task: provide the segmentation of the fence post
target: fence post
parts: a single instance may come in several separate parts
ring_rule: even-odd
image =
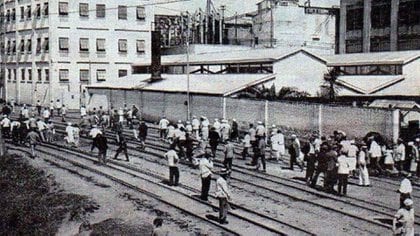
[[[322,115],[323,117],[322,111],[323,107],[321,103],[318,107],[318,128],[319,136],[321,137],[323,132],[322,131],[322,121],[323,123]]]
[[[223,119],[226,119],[227,114],[226,113],[226,97],[223,97],[223,106],[222,110],[223,108],[222,113]]]
[[[264,122],[267,129],[268,127],[268,117],[269,119],[268,114],[268,100],[266,100],[265,103],[265,109],[264,118]]]
[[[393,142],[396,144],[400,134],[400,110],[398,109],[396,109],[392,111],[392,132]]]

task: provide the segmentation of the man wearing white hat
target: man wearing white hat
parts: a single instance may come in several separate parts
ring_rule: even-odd
[[[165,139],[167,134],[168,126],[170,122],[167,120],[165,116],[163,116],[161,120],[160,119],[159,123],[160,139],[163,140]]]
[[[394,217],[393,222],[393,231],[394,235],[409,236],[414,236],[415,234],[414,228],[415,220],[415,216],[413,207],[413,202],[411,199],[407,199],[403,202],[403,206],[399,209]]]
[[[260,138],[265,138],[266,136],[266,129],[262,121],[258,121],[258,124],[256,128],[256,136],[257,140]]]
[[[398,190],[398,191],[400,194],[400,208],[404,206],[404,201],[407,199],[411,199],[412,187],[411,181],[407,178],[408,174],[404,174],[405,176],[403,180],[401,182],[400,187]],[[404,171],[403,173],[405,173]]]
[[[227,178],[228,178],[230,172],[226,169],[222,169],[219,173],[220,177],[217,179],[216,184],[216,196],[219,200],[219,222],[222,224],[227,224],[227,214],[229,206],[227,202],[231,201],[231,196],[230,192],[228,188]]]
[[[222,142],[227,142],[225,141],[229,139],[229,137],[231,128],[226,119],[223,119],[222,122],[221,126],[220,124],[221,138]]]
[[[199,132],[200,126],[200,122],[195,115],[194,117],[193,115],[191,123],[192,127],[193,133],[198,141],[199,138]]]
[[[0,123],[1,127],[2,127],[3,137],[5,137],[9,138],[10,136],[10,131],[11,121],[6,114],[5,116],[4,114],[3,118]]]
[[[214,127],[216,132],[220,135],[221,135],[220,128],[221,130],[221,125],[219,121],[220,120],[216,118],[213,124],[213,128]]]
[[[70,123],[67,124],[66,131],[67,136],[65,138],[68,144],[73,145],[75,143],[74,134],[73,130],[72,123],[68,122]]]
[[[209,126],[210,124],[208,119],[206,118],[208,117],[202,116],[201,119],[201,136],[202,140],[207,141],[209,136]]]

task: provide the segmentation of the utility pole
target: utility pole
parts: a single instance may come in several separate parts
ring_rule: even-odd
[[[273,6],[273,0],[270,0],[270,45],[271,49],[274,45],[273,46],[274,31],[274,27]]]
[[[238,42],[238,31],[237,24],[237,20],[238,16],[236,11],[235,13],[235,43],[236,45],[240,44]]]
[[[189,38],[190,36],[189,31],[190,17],[188,13],[187,18],[187,38],[186,42],[187,50],[187,120],[190,120],[190,71],[189,54]]]
[[[225,9],[225,5],[221,5],[221,18],[219,20],[219,44],[223,44],[223,34],[224,18],[224,12],[226,8]]]

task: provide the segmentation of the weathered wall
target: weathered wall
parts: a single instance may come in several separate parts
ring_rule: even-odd
[[[211,123],[217,118],[223,118],[225,109],[225,118],[230,119],[235,118],[239,123],[241,127],[246,128],[249,123],[255,123],[258,121],[266,121],[268,126],[275,124],[285,130],[286,134],[292,132],[302,136],[311,132],[317,131],[324,135],[328,135],[332,134],[334,130],[341,130],[347,133],[350,138],[363,136],[368,132],[372,131],[379,132],[391,139],[393,136],[392,110],[361,108],[345,106],[332,106],[317,104],[311,104],[292,102],[271,102],[243,99],[225,98],[225,105],[222,97],[199,95],[191,95],[191,115],[204,116],[208,117]],[[97,89],[89,91],[90,93],[107,95],[109,101],[115,108],[122,107],[125,103],[130,107],[134,104],[140,108],[142,118],[152,121],[158,121],[164,114],[170,121],[186,120],[187,114],[187,107],[184,103],[186,100],[186,95],[181,93],[168,93],[150,92],[131,90],[104,90]]]

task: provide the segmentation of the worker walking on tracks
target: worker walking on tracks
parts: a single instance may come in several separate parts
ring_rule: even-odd
[[[34,158],[36,157],[36,152],[35,154],[36,147],[39,143],[41,140],[39,134],[34,130],[36,129],[31,129],[29,133],[27,134],[26,138],[28,141],[30,145],[31,151],[31,157]]]
[[[209,137],[209,126],[210,124],[208,119],[206,118],[208,117],[202,116],[201,119],[201,136],[202,140],[207,141]]]
[[[169,151],[165,153],[165,159],[166,157],[168,161],[169,171],[169,185],[172,186],[178,186],[179,180],[179,173],[178,164],[179,158],[175,150],[175,145],[172,144]]]
[[[5,116],[4,114],[3,118],[0,123],[2,130],[3,139],[4,138],[8,138],[10,137],[11,121],[6,114]]]
[[[358,159],[357,162],[359,166],[359,186],[366,186],[364,187],[370,186],[369,173],[367,168],[366,153],[367,147],[366,145],[362,145],[361,150],[358,155]]]
[[[118,155],[122,152],[123,152],[126,158],[126,161],[129,162],[129,159],[127,149],[127,141],[123,134],[122,135],[122,131],[119,131],[117,135],[117,142],[119,146],[114,157],[114,159],[117,159]]]
[[[208,137],[209,135],[209,143],[213,157],[216,157],[217,146],[218,146],[220,140],[220,136],[218,132],[217,132],[215,127],[212,127],[210,131]]]
[[[202,184],[201,193],[201,197],[200,195],[201,200],[206,201],[208,201],[208,194],[210,189],[212,172],[213,167],[213,163],[211,159],[211,153],[207,149],[202,157],[199,162],[200,175]]]
[[[200,136],[199,135],[200,123],[199,118],[198,120],[196,116],[193,116],[192,119],[191,123],[192,125],[193,130],[193,134],[195,137],[195,139],[199,140]]]
[[[160,139],[163,141],[166,137],[169,123],[170,123],[166,118],[164,115],[161,120],[160,119],[159,123]]]
[[[226,169],[222,169],[219,173],[220,177],[217,179],[216,184],[216,196],[219,200],[219,223],[224,224],[228,224],[227,218],[227,214],[229,207],[229,203],[227,203],[231,201],[231,195],[229,190],[228,187],[227,179],[230,173],[230,171]]]
[[[224,154],[225,158],[223,163],[225,167],[229,170],[232,170],[232,164],[234,156],[234,146],[230,139],[226,139],[227,143],[224,148]],[[265,167],[264,168],[265,170]]]
[[[251,149],[250,136],[248,132],[244,137],[242,141],[243,146],[242,157],[243,160],[246,160],[246,157],[249,156],[250,156],[249,151],[250,147]]]
[[[107,139],[102,133],[98,133],[94,139],[93,142],[93,146],[98,148],[98,164],[106,164],[106,158],[108,146],[107,143]]]
[[[338,169],[337,171],[338,175],[338,194],[341,196],[346,196],[347,194],[348,177],[350,172],[350,166],[348,162],[347,163],[347,158],[342,151],[339,152],[341,153],[337,159],[337,163]]]
[[[300,147],[300,142],[296,135],[294,134],[291,135],[292,143],[289,148],[290,160],[290,170],[294,170],[294,164],[297,164],[301,169],[301,171],[303,171],[303,167],[298,161],[298,159],[300,155],[301,145]]]
[[[261,161],[263,168],[262,172],[266,172],[266,165],[265,154],[265,150],[266,146],[265,137],[261,136],[258,136],[257,140],[257,148],[255,153],[254,154],[254,162],[256,165],[256,170],[258,171],[260,167],[259,159],[261,159]]]
[[[415,234],[415,230],[414,226],[415,222],[415,216],[413,206],[413,202],[411,199],[407,199],[403,202],[403,206],[399,209],[394,217],[393,222],[393,227],[392,227],[394,235],[405,236],[414,236]]]
[[[11,128],[12,142],[16,145],[18,145],[20,140],[20,128],[21,124],[20,122],[15,120],[11,122]]]
[[[404,171],[404,178],[401,182],[400,187],[398,190],[398,191],[400,194],[400,208],[404,206],[404,201],[407,199],[411,199],[412,190],[412,186],[411,182],[408,178],[408,173],[405,173]]]
[[[146,140],[148,132],[148,127],[145,122],[146,121],[141,121],[141,122],[138,129],[139,129],[140,148],[143,150],[145,150],[146,145],[144,144],[146,144]]]

